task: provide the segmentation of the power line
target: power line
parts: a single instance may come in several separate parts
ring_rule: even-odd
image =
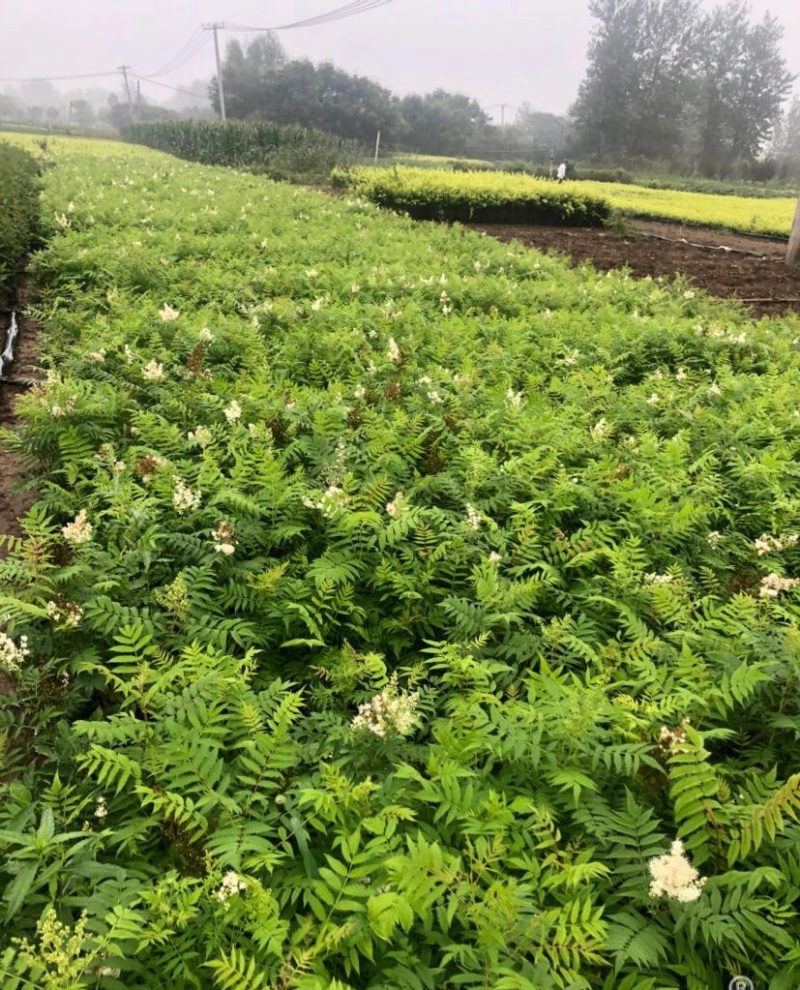
[[[0,78],[0,83],[22,83],[45,82],[72,80],[77,80],[106,77],[119,74],[117,70],[113,71],[87,74],[52,76],[49,77],[41,76],[22,78]]]
[[[388,4],[392,0],[353,0],[343,6],[314,17],[286,24],[269,27],[223,23],[219,25],[221,29],[230,31],[257,32],[280,31],[315,26],[351,17]]]
[[[172,74],[191,60],[201,51],[208,41],[208,35],[198,26],[175,56],[166,62],[162,67],[146,76],[149,79],[160,76]]]
[[[138,81],[148,83],[177,92],[185,94],[193,97],[198,98],[198,93],[179,87],[174,86],[149,77],[140,76],[134,73],[129,73],[130,76]]]
[[[343,5],[311,18],[272,27],[254,26],[217,22],[213,25],[216,41],[216,29],[236,32],[260,32],[279,31],[318,26],[358,15],[389,4],[393,0],[353,0]],[[158,70],[147,76],[136,76],[137,79],[155,83],[154,77],[171,74],[195,57],[208,41],[207,27],[196,28],[178,52]],[[83,74],[18,78],[0,78],[0,83],[25,83],[66,81],[102,78],[120,74],[120,70],[106,72]],[[175,87],[167,87],[181,92],[190,93]]]

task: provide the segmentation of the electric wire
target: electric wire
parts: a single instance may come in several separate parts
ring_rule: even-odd
[[[314,17],[286,24],[269,27],[236,24],[225,22],[220,25],[221,29],[231,31],[251,31],[256,32],[279,31],[315,26],[351,17],[388,4],[392,0],[354,0],[340,7]]]
[[[342,6],[313,17],[290,23],[271,27],[263,27],[224,23],[216,25],[222,30],[237,32],[263,32],[288,30],[322,25],[354,16],[386,5],[393,0],[352,0]],[[172,74],[198,54],[209,40],[208,33],[198,26],[177,54],[156,71],[149,75],[135,76],[142,81],[151,81],[155,83],[155,77]],[[68,75],[9,78],[0,78],[0,83],[23,83],[64,81],[100,78],[121,74],[119,70],[106,72]],[[188,94],[187,90],[177,90]]]
[[[119,74],[118,70],[105,72],[84,74],[52,76],[37,76],[21,78],[0,78],[0,83],[20,83],[43,82],[73,80],[77,80],[106,77]]]
[[[141,82],[143,82],[158,86],[191,96],[198,99],[198,94],[189,90],[171,85],[152,78],[153,77],[145,77],[134,74],[136,73],[128,72],[129,77]]]
[[[156,71],[146,74],[147,79],[172,74],[196,56],[210,40],[208,35],[201,27],[197,27],[191,36],[184,44],[180,51]]]

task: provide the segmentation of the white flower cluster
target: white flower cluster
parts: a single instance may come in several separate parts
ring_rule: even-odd
[[[393,675],[384,690],[367,702],[359,706],[358,713],[351,722],[351,730],[356,731],[367,730],[382,738],[393,731],[404,736],[410,734],[419,723],[419,718],[415,711],[419,698],[418,693],[401,691],[398,687],[397,676]]]
[[[17,673],[21,668],[22,663],[29,654],[27,637],[21,637],[18,646],[5,632],[0,632],[0,667],[12,673]]]
[[[716,547],[720,543],[723,538],[723,534],[718,531],[710,531],[707,537],[707,541],[712,547]]]
[[[208,327],[202,327],[198,334],[198,341],[204,344],[212,342],[214,338],[212,333]]]
[[[354,391],[354,397],[359,400],[364,398],[366,395],[366,388],[362,385],[358,385]]]
[[[207,427],[200,425],[194,431],[190,431],[186,436],[190,444],[199,446],[204,448],[210,445],[213,439],[211,432]]]
[[[389,361],[395,364],[399,364],[401,360],[401,353],[399,347],[392,336],[389,340],[387,348],[387,356]]]
[[[661,726],[659,737],[659,746],[673,755],[680,751],[686,741],[685,727],[691,722],[690,718],[686,717],[679,726],[672,730],[665,725]]]
[[[142,374],[143,378],[149,381],[157,381],[162,380],[165,376],[164,369],[162,364],[153,359],[142,369]]]
[[[665,586],[673,583],[675,579],[674,575],[664,574],[660,574],[655,572],[651,572],[644,575],[644,583],[649,586]]]
[[[771,573],[762,579],[759,594],[761,598],[776,597],[782,592],[789,591],[800,584],[800,579],[794,578],[785,578],[781,577],[775,573]]]
[[[224,409],[224,414],[229,423],[233,423],[241,417],[242,413],[240,404],[235,399]]]
[[[70,543],[77,544],[88,542],[91,538],[93,530],[93,526],[87,521],[87,510],[81,509],[73,521],[64,526],[61,531],[63,535]]]
[[[790,534],[775,537],[765,533],[754,541],[754,548],[759,556],[764,556],[771,553],[777,553],[797,544],[800,535],[796,534]]]
[[[104,797],[100,796],[97,801],[94,813],[94,817],[101,821],[105,819],[107,815],[107,805]]]
[[[479,511],[472,505],[469,502],[466,506],[466,513],[467,513],[465,522],[468,528],[473,531],[477,531],[481,527],[482,517]]]
[[[321,495],[316,501],[306,496],[303,497],[302,502],[308,508],[316,509],[327,517],[331,517],[348,502],[348,495],[338,486],[332,483]]]
[[[180,315],[179,310],[174,309],[165,303],[159,312],[160,317],[164,321],[172,321],[177,319]]]
[[[68,396],[64,404],[64,405],[55,404],[49,408],[53,417],[58,418],[68,415],[70,413],[74,410],[76,402],[76,397],[74,396]]]
[[[46,603],[46,609],[49,615],[56,624],[71,627],[75,627],[79,625],[83,616],[83,609],[79,606],[73,603],[67,602],[61,603],[51,600]]]
[[[597,442],[601,441],[609,435],[611,428],[606,419],[602,417],[590,430],[591,437]]]
[[[520,408],[523,401],[523,396],[521,392],[515,392],[510,386],[506,392],[506,399],[509,405],[513,408]]]
[[[236,542],[232,525],[225,521],[221,521],[218,525],[216,530],[211,534],[214,541],[214,550],[227,556],[232,555],[235,551]]]
[[[385,508],[388,515],[393,518],[401,511],[405,504],[404,501],[404,496],[402,492],[398,491],[393,500],[386,504]]]
[[[179,477],[175,484],[175,488],[173,494],[173,504],[178,512],[181,513],[199,508],[201,501],[201,495],[192,491]]]
[[[89,356],[92,361],[99,363],[104,363],[107,352],[105,348],[101,348],[97,351],[89,353]]]
[[[222,882],[215,895],[216,899],[223,903],[227,901],[232,896],[246,889],[246,885],[235,871],[227,871],[223,877]]]
[[[443,403],[443,399],[440,393],[436,390],[429,390],[426,394],[429,401],[433,404],[437,405]]]
[[[650,860],[648,866],[653,879],[650,886],[650,897],[658,897],[665,895],[684,903],[695,901],[700,897],[705,878],[700,878],[697,870],[693,868],[684,854],[683,845],[680,840],[675,840],[671,846],[670,852]]]

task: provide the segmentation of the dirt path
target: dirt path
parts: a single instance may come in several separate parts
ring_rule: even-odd
[[[790,270],[784,263],[786,243],[778,240],[745,236],[679,225],[636,220],[632,222],[635,237],[624,237],[605,229],[502,225],[470,225],[503,241],[517,240],[528,246],[568,255],[574,264],[589,262],[602,271],[624,267],[637,277],[682,275],[713,296],[742,300],[755,315],[777,316],[787,312],[800,313],[800,266]],[[685,242],[702,245],[697,247]]]
[[[17,487],[24,474],[24,466],[16,455],[5,449],[0,440],[0,534],[20,535],[18,519],[25,514],[35,498],[34,493],[17,491]],[[31,291],[27,283],[23,281],[17,294],[17,318],[20,329],[15,348],[15,358],[13,364],[5,370],[6,376],[15,379],[28,379],[40,377],[36,362],[36,350],[39,328],[36,322],[21,313],[32,300]],[[0,386],[0,429],[14,426],[16,422],[14,411],[17,399],[22,390],[18,387],[3,382]],[[4,312],[0,317],[0,340],[4,347],[9,318]],[[0,546],[0,556],[4,556],[4,550]]]

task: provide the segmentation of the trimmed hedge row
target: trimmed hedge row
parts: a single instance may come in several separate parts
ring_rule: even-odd
[[[336,169],[331,176],[333,184],[345,187],[380,206],[405,213],[414,219],[458,222],[509,223],[578,226],[601,226],[610,215],[611,207],[605,199],[561,187],[553,183],[500,173],[457,173],[424,169],[389,169],[364,168],[353,171]]]
[[[24,150],[3,142],[0,146],[0,292],[6,287],[16,265],[31,245],[36,233],[39,218],[40,166],[34,157]]]

